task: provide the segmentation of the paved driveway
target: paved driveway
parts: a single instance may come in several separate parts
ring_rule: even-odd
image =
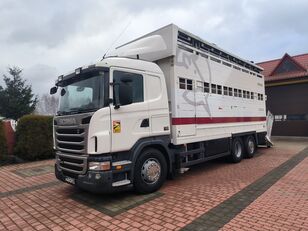
[[[206,163],[192,168],[186,173],[173,180],[169,180],[158,192],[147,195],[137,195],[133,192],[120,193],[109,195],[95,195],[80,191],[69,185],[60,182],[55,179],[51,160],[8,166],[0,168],[0,230],[167,230],[285,230],[308,230],[308,157],[308,140],[288,140],[280,139],[275,141],[275,148],[260,148],[253,159],[246,159],[238,164],[229,164],[219,160]]]

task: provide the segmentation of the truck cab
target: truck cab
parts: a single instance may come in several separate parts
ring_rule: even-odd
[[[91,191],[98,192],[111,191],[118,187],[132,184],[134,171],[133,165],[144,148],[148,149],[156,147],[163,155],[166,163],[160,163],[157,158],[149,158],[143,161],[141,179],[151,185],[155,185],[156,181],[162,170],[161,165],[170,165],[170,158],[167,147],[170,142],[170,127],[168,102],[165,79],[161,69],[154,63],[136,59],[122,58],[106,58],[97,64],[77,69],[72,73],[58,78],[56,85],[60,94],[60,103],[59,110],[54,119],[54,147],[56,151],[56,175],[59,179]],[[162,174],[167,175],[167,167]]]

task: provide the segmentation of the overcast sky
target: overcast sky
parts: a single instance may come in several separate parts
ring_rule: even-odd
[[[281,57],[286,52],[292,55],[308,53],[308,28],[307,24],[308,0],[285,1],[281,0],[214,0],[192,0],[188,1],[178,0],[139,1],[135,0],[115,0],[109,1],[101,0],[0,0],[0,74],[5,73],[8,66],[17,66],[23,69],[23,75],[32,86],[35,93],[40,94],[48,92],[57,76],[70,71],[80,66],[98,61],[119,35],[125,31],[113,47],[123,43],[168,24],[173,23],[184,29],[205,39],[243,58],[257,62]]]

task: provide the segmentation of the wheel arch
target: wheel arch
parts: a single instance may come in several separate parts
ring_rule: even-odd
[[[167,171],[169,174],[172,169],[172,164],[173,160],[171,151],[168,147],[168,143],[169,135],[167,139],[167,137],[163,137],[159,138],[155,137],[151,139],[146,139],[138,141],[135,146],[132,150],[132,164],[133,162],[131,173],[133,177],[133,175],[136,161],[145,149],[149,148],[153,148],[158,150],[162,153],[166,160],[167,164]]]
[[[241,138],[244,143],[244,139],[249,136],[253,136],[257,144],[258,140],[257,133],[256,131],[251,131],[249,132],[237,133],[233,133],[232,135],[232,139],[237,138]]]

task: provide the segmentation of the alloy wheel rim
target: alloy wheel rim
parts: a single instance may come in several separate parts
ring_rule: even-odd
[[[159,180],[161,173],[161,166],[158,160],[154,158],[148,158],[144,163],[141,169],[141,176],[144,182],[148,184],[154,184]]]
[[[239,142],[236,142],[235,145],[235,154],[237,158],[240,158],[242,154],[242,150],[241,145]]]
[[[250,139],[248,142],[248,144],[249,152],[252,153],[254,152],[254,147],[255,149],[254,144],[254,142]]]

